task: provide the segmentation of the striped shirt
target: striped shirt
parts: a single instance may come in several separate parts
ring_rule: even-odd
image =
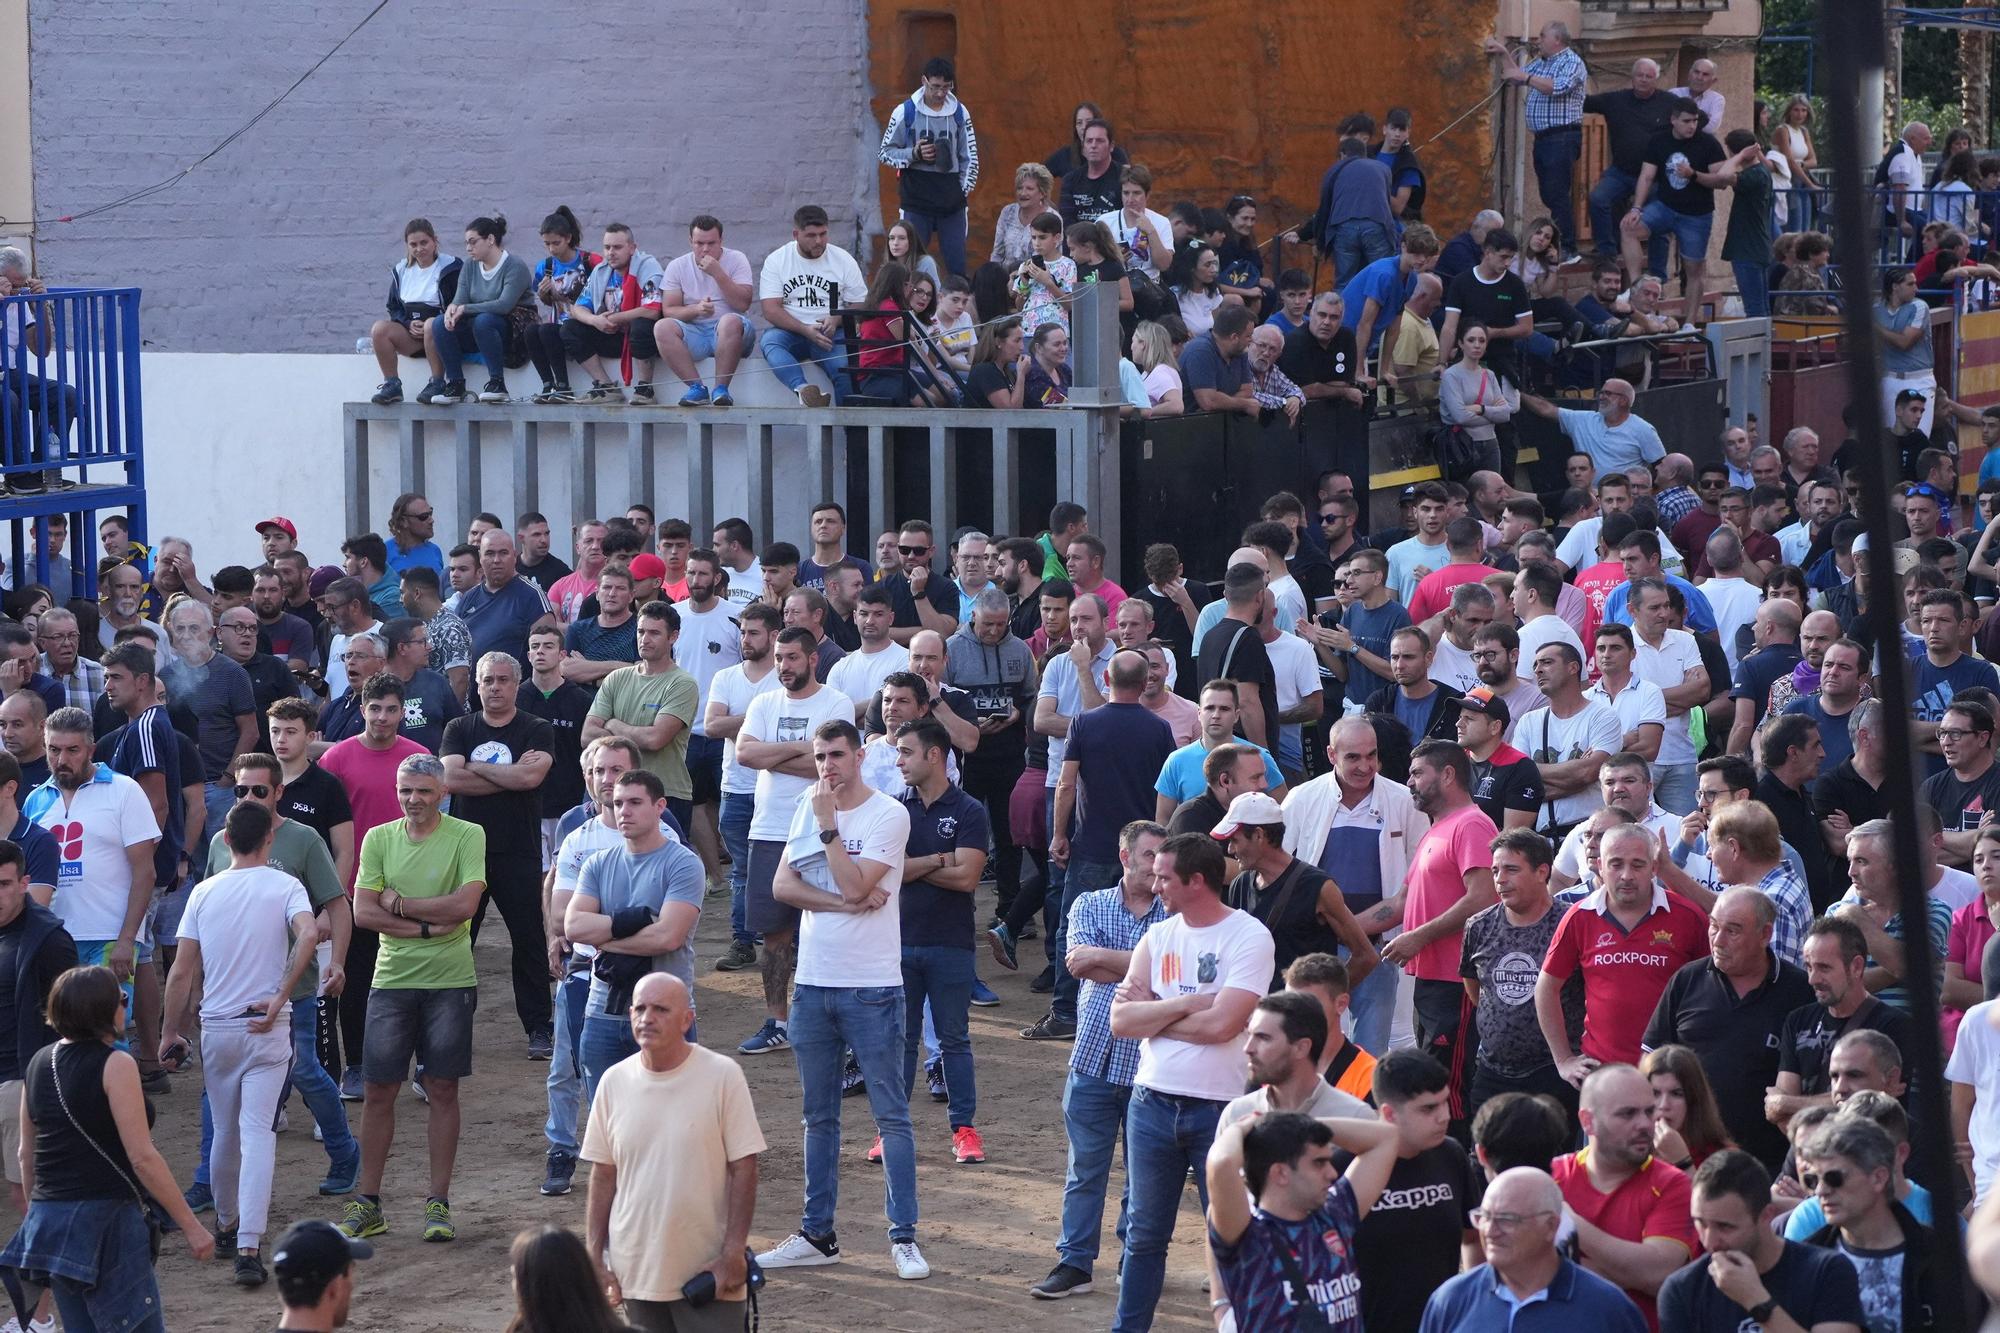
[[[1586,92],[1586,65],[1573,48],[1565,47],[1554,55],[1539,57],[1524,68],[1529,77],[1545,77],[1552,81],[1553,91],[1545,93],[1529,85],[1526,98],[1525,112],[1528,128],[1534,132],[1570,125],[1580,125]]]
[[[1073,1072],[1124,1086],[1133,1085],[1139,1061],[1139,1040],[1112,1037],[1109,1019],[1116,983],[1082,981],[1077,1007],[1077,1028],[1070,1065]],[[1135,918],[1124,904],[1122,883],[1080,895],[1071,906],[1068,938],[1070,948],[1081,946],[1131,951],[1151,927],[1167,919],[1169,914],[1163,902],[1156,898],[1146,915]]]
[[[1802,949],[1814,915],[1808,888],[1802,876],[1788,860],[1781,859],[1754,887],[1771,899],[1777,910],[1771,944],[1779,960],[1803,967]]]

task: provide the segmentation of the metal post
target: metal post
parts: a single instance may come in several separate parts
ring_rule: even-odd
[[[1899,480],[1878,407],[1879,364],[1872,306],[1874,208],[1867,200],[1865,184],[1877,122],[1863,119],[1859,90],[1882,85],[1885,56],[1882,0],[1820,0],[1819,38],[1828,53],[1831,95],[1827,98],[1834,163],[1835,253],[1851,297],[1843,303],[1851,397],[1865,482],[1861,489],[1861,516],[1870,539],[1867,555],[1873,595],[1866,610],[1875,643],[1894,646],[1900,641],[1902,608],[1894,567],[1889,493]],[[1919,1179],[1949,1201],[1957,1172],[1942,1123],[1947,1103],[1934,966],[1928,926],[1927,886],[1921,882],[1915,786],[1907,780],[1884,784],[1893,831],[1893,853],[1899,881],[1904,958],[1915,1050],[1903,1052],[1905,1076],[1922,1091],[1924,1110],[1937,1120],[1911,1135]],[[1879,653],[1876,695],[1887,703],[1882,713],[1890,769],[1902,773],[1916,772],[1917,755],[1909,710],[1909,666],[1902,652]],[[1961,1236],[1949,1222],[1933,1231],[1943,1271],[1935,1288],[1942,1307],[1936,1314],[1938,1328],[1964,1328]]]

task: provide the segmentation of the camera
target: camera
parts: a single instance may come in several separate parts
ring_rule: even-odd
[[[715,1278],[712,1272],[703,1269],[681,1287],[682,1296],[692,1308],[700,1308],[714,1301],[717,1294]],[[753,1295],[765,1285],[766,1275],[758,1264],[753,1250],[745,1249],[746,1276],[745,1287]]]

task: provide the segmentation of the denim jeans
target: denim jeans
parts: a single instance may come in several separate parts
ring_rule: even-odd
[[[591,976],[587,969],[567,974],[556,987],[554,1003],[554,1048],[546,1081],[548,1110],[545,1132],[550,1147],[574,1154],[579,1148],[579,1128],[587,1116],[582,1051],[584,1016]]]
[[[1080,983],[1064,966],[1067,949],[1068,924],[1072,905],[1082,894],[1119,883],[1124,871],[1117,862],[1093,862],[1073,858],[1066,869],[1058,916],[1053,934],[1053,964],[1055,968],[1055,987],[1050,1010],[1069,1023],[1076,1019]]]
[[[235,803],[233,777],[222,780],[209,782],[204,785],[205,829],[220,831],[229,810]]]
[[[1620,248],[1622,234],[1620,228],[1623,213],[1636,189],[1637,177],[1613,165],[1607,165],[1588,196],[1588,212],[1591,222],[1595,250],[1599,255],[1616,256]]]
[[[1380,223],[1366,219],[1350,219],[1334,225],[1331,230],[1330,245],[1337,281],[1344,285],[1368,264],[1395,253],[1395,240]]]
[[[480,313],[461,317],[455,329],[446,331],[441,320],[433,326],[436,331],[434,341],[444,379],[448,382],[464,380],[462,360],[465,353],[477,349],[486,366],[489,379],[504,379],[506,367],[505,345],[508,322],[504,316],[492,313]]]
[[[1657,765],[1653,768],[1654,784],[1653,800],[1664,810],[1677,815],[1685,815],[1694,811],[1697,769],[1695,762]]]
[[[1194,1170],[1202,1210],[1207,1210],[1206,1161],[1225,1102],[1170,1095],[1135,1085],[1127,1107],[1126,1148],[1130,1213],[1113,1333],[1141,1333],[1150,1328],[1164,1278],[1167,1254],[1190,1168]]]
[[[0,378],[0,389],[6,396],[5,414],[8,422],[15,422],[24,412],[36,422],[32,440],[36,447],[32,457],[24,449],[10,448],[4,462],[54,461],[62,455],[62,447],[79,415],[78,391],[70,385],[54,378],[46,378],[18,369],[8,369]],[[10,433],[13,427],[0,423],[0,433]]]
[[[579,1054],[584,1073],[586,1104],[594,1101],[596,1090],[603,1076],[612,1066],[637,1053],[638,1048],[631,1032],[629,1018],[623,1014],[614,1015],[591,1012],[584,1017],[579,1047]],[[692,1026],[687,1039],[694,1041]]]
[[[904,945],[901,952],[905,1004],[904,1083],[906,1102],[915,1080],[926,1007],[935,1030],[947,1084],[949,1122],[952,1129],[975,1125],[976,1085],[969,1033],[970,996],[975,974],[974,951],[964,948]]]
[[[915,250],[927,250],[934,235],[939,241],[939,257],[946,271],[952,276],[964,276],[966,272],[966,250],[968,211],[963,207],[947,215],[901,210],[900,215],[915,234]]]
[[[289,1085],[297,1089],[321,1132],[330,1165],[341,1166],[354,1159],[359,1145],[353,1134],[337,1086],[318,1059],[316,1037],[317,1001],[310,997],[291,1001],[292,1062]],[[216,1129],[208,1095],[205,1089],[201,1101],[201,1133],[194,1182],[206,1185],[212,1182],[210,1159]],[[289,1087],[279,1100],[281,1108],[289,1097]]]
[[[788,1032],[802,1085],[805,1194],[800,1230],[819,1238],[833,1234],[841,1143],[842,1077],[846,1051],[851,1049],[864,1078],[870,1109],[882,1141],[890,1243],[914,1240],[918,1214],[916,1164],[904,1062],[905,1001],[901,987],[822,987],[795,984]]]
[[[738,794],[724,791],[721,799],[718,819],[721,839],[730,859],[729,880],[731,892],[730,921],[732,940],[753,945],[758,937],[746,927],[745,899],[749,849],[749,829],[754,816],[755,802],[753,793]]]
[[[1536,174],[1539,198],[1556,227],[1564,254],[1574,253],[1574,229],[1571,193],[1575,164],[1581,153],[1582,131],[1579,125],[1565,126],[1536,134],[1533,140],[1533,162]]]
[[[832,348],[823,349],[802,334],[774,327],[766,330],[759,336],[758,345],[770,369],[788,389],[795,392],[806,384],[806,376],[800,365],[803,359],[818,364],[833,385],[834,397],[837,402],[850,392],[845,369],[845,354],[841,339],[837,335]]]
[[[1768,283],[1769,265],[1758,262],[1732,261],[1732,267],[1746,317],[1764,317],[1770,314]]]
[[[1114,1146],[1126,1119],[1132,1087],[1072,1071],[1065,1082],[1062,1105],[1069,1148],[1061,1214],[1061,1229],[1057,1246],[1059,1262],[1091,1274],[1100,1251],[1101,1225]],[[1122,1247],[1127,1238],[1130,1201],[1130,1170],[1128,1157],[1127,1181],[1121,1196],[1116,1232]]]
[[[1395,965],[1384,962],[1378,964],[1350,993],[1350,1012],[1354,1020],[1353,1040],[1377,1059],[1388,1053],[1400,971]],[[1350,952],[1342,947],[1339,955],[1345,960]]]

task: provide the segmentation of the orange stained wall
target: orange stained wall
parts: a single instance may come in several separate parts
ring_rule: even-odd
[[[1302,221],[1315,208],[1320,180],[1336,153],[1335,127],[1350,112],[1406,105],[1413,113],[1413,143],[1420,145],[1490,91],[1490,66],[1477,47],[1495,21],[1497,0],[1011,0],[977,0],[955,7],[912,0],[872,0],[869,9],[870,72],[877,139],[893,107],[918,87],[924,60],[941,53],[955,60],[959,89],[980,139],[981,175],[971,203],[968,255],[974,265],[988,257],[997,213],[1013,200],[1012,173],[1021,162],[1044,160],[1068,138],[1073,107],[1083,99],[1101,104],[1131,160],[1151,167],[1156,181],[1150,204],[1160,213],[1183,197],[1218,209],[1232,193],[1249,192],[1260,200],[1259,239]],[[1491,124],[1484,107],[1420,153],[1428,178],[1427,220],[1448,240],[1490,197]],[[896,217],[895,173],[883,166],[880,182],[884,226]]]

